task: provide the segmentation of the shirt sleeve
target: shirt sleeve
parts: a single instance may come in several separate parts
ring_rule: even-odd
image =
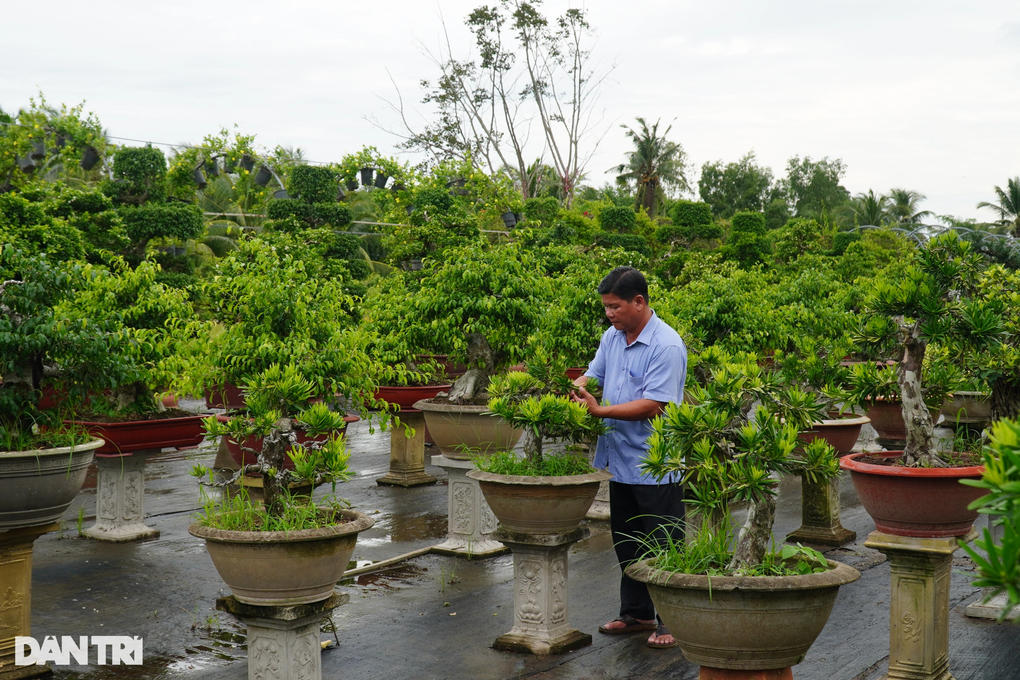
[[[604,349],[605,342],[601,340],[595,356],[584,375],[590,378],[594,378],[598,380],[600,385],[604,385],[605,381],[606,365],[606,353]]]
[[[685,349],[678,345],[671,345],[663,348],[651,361],[646,372],[642,397],[647,399],[666,403],[670,402],[681,403],[683,395],[683,388],[686,375],[687,357]]]

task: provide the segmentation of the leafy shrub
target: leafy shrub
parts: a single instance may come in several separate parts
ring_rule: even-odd
[[[559,203],[556,197],[551,197],[533,198],[526,199],[524,203],[523,213],[528,223],[530,223],[534,226],[540,225],[545,226],[551,226],[557,217],[559,212]]]
[[[756,212],[736,212],[731,219],[731,232],[735,234],[740,233],[763,235],[767,232],[764,214]]]
[[[72,189],[66,189],[56,197],[50,210],[50,214],[67,219],[81,213],[101,213],[113,209],[113,201],[98,190],[89,190],[85,191]]]
[[[697,225],[666,225],[658,228],[655,233],[655,240],[661,243],[676,243],[681,242],[690,243],[696,240],[707,240],[720,239],[724,232],[718,224],[709,223]]]
[[[629,207],[623,206],[611,206],[605,208],[600,212],[599,217],[600,226],[606,231],[616,232],[622,234],[629,233],[634,231],[637,219],[634,210]]]
[[[161,201],[165,199],[167,190],[166,182],[167,168],[166,158],[161,150],[147,146],[145,147],[129,147],[118,150],[114,158],[113,167],[113,176],[121,182],[114,182],[114,190],[120,202],[140,204],[149,201]]]
[[[284,220],[288,218],[293,217],[304,222],[310,222],[312,215],[312,206],[304,201],[295,198],[275,199],[270,202],[267,209],[267,215],[270,220]]]
[[[426,187],[419,190],[415,197],[415,205],[420,210],[427,206],[431,206],[443,212],[450,210],[453,206],[453,198],[444,189]]]
[[[680,200],[675,202],[670,210],[670,216],[674,225],[679,226],[694,226],[711,224],[713,220],[711,207],[708,203]]]
[[[342,228],[350,224],[352,219],[351,212],[347,205],[334,202],[326,202],[322,203],[316,203],[312,205],[311,221],[317,226],[328,224],[329,225],[336,228]]]
[[[835,256],[839,256],[844,254],[850,244],[861,240],[860,232],[855,231],[849,232],[839,232],[834,235],[831,254]]]
[[[639,253],[646,256],[650,256],[650,251],[647,240],[642,236],[634,234],[604,233],[596,234],[595,244],[605,247],[619,247],[625,250]]]
[[[336,202],[338,189],[338,178],[336,173],[332,168],[307,165],[298,165],[291,170],[288,185],[290,192],[308,204]]]
[[[193,239],[202,232],[204,225],[201,212],[197,207],[185,205],[145,205],[131,208],[121,208],[120,213],[126,227],[128,236],[134,242],[143,244],[153,238],[167,238],[179,240]]]
[[[826,245],[827,237],[821,225],[813,219],[799,218],[789,221],[784,227],[772,232],[774,256],[778,262],[790,262],[805,253],[827,250]]]
[[[318,235],[318,240],[322,247],[322,252],[325,257],[340,259],[350,259],[361,258],[360,249],[360,240],[357,236],[350,234],[331,232],[326,232]]]

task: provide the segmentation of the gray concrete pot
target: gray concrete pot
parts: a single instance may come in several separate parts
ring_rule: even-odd
[[[412,407],[424,411],[426,424],[435,444],[443,455],[454,460],[469,460],[472,453],[488,454],[500,450],[509,450],[515,446],[524,431],[512,427],[501,418],[488,414],[487,406],[445,404],[433,403],[428,400],[419,400]]]
[[[986,393],[969,391],[957,391],[945,400],[940,411],[945,419],[945,424],[954,428],[957,424],[978,425],[983,425],[991,421],[991,412],[990,395]]]
[[[857,580],[861,576],[857,570],[838,562],[830,561],[831,570],[823,573],[778,577],[730,577],[697,575],[667,572],[653,568],[649,559],[628,566],[626,573],[635,580],[646,583],[656,609],[688,660],[706,667],[739,670],[760,670],[786,668],[800,662],[824,627],[830,614],[840,586]]]
[[[588,511],[597,493],[601,482],[611,479],[612,475],[604,470],[582,475],[545,477],[503,475],[474,470],[466,475],[478,481],[487,503],[503,529],[530,535],[544,535],[561,534],[575,529]]]
[[[286,532],[231,531],[206,527],[194,522],[188,529],[192,535],[206,540],[207,549],[217,571],[230,588],[235,598],[243,603],[264,606],[286,606],[318,602],[330,596],[336,583],[341,579],[353,553],[358,533],[373,526],[375,520],[359,511],[340,511],[347,523],[320,528]]]
[[[49,524],[59,520],[80,490],[96,449],[104,445],[104,441],[98,438],[79,446],[28,451],[0,452],[0,531]]]

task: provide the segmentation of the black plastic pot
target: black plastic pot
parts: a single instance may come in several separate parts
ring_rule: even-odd
[[[407,206],[406,207],[405,209],[409,217],[412,214],[415,209],[415,206],[416,205],[412,204]]]
[[[517,222],[517,219],[515,213],[509,211],[502,214],[501,217],[506,227],[509,229],[513,228]]]
[[[55,146],[57,150],[63,149],[66,145],[68,141],[67,137],[62,134],[60,134],[55,137]]]
[[[80,166],[83,170],[88,171],[94,168],[98,163],[100,159],[100,156],[97,150],[90,146],[86,146],[83,152]]]
[[[45,158],[45,144],[43,140],[32,140],[32,150],[30,154],[31,158],[37,160]]]
[[[27,155],[18,159],[18,163],[19,167],[23,173],[27,174],[31,174],[35,171],[36,167],[35,161],[29,156]]]
[[[374,168],[365,167],[365,168],[360,169],[361,185],[368,186],[372,185],[373,180]]]
[[[205,170],[209,177],[217,177],[219,174],[218,160],[215,158],[211,158],[206,160],[204,164]]]
[[[287,191],[282,189],[274,192],[273,197],[275,199],[286,199],[290,198],[290,197]]]
[[[379,171],[376,176],[374,184],[375,188],[384,189],[389,178],[389,176]]]
[[[232,160],[228,157],[224,157],[224,172],[228,174],[236,174],[236,162]]]
[[[356,191],[358,188],[358,181],[355,179],[347,180],[345,184],[349,192],[350,191]]]
[[[401,182],[396,182],[392,185],[391,190],[394,191],[402,191],[406,190],[406,186]]]
[[[244,154],[240,160],[240,164],[246,171],[251,172],[254,168],[255,164],[255,160],[249,154]]]
[[[259,169],[254,180],[255,184],[259,186],[266,186],[272,178],[272,172],[264,165],[260,165]]]
[[[193,179],[198,187],[199,190],[206,188],[207,184],[205,177],[200,166],[193,171]]]

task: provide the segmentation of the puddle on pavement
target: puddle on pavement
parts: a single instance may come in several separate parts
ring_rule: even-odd
[[[426,575],[428,568],[412,564],[406,564],[383,571],[365,574],[341,580],[339,585],[343,586],[360,588],[365,592],[390,591],[414,585]]]

